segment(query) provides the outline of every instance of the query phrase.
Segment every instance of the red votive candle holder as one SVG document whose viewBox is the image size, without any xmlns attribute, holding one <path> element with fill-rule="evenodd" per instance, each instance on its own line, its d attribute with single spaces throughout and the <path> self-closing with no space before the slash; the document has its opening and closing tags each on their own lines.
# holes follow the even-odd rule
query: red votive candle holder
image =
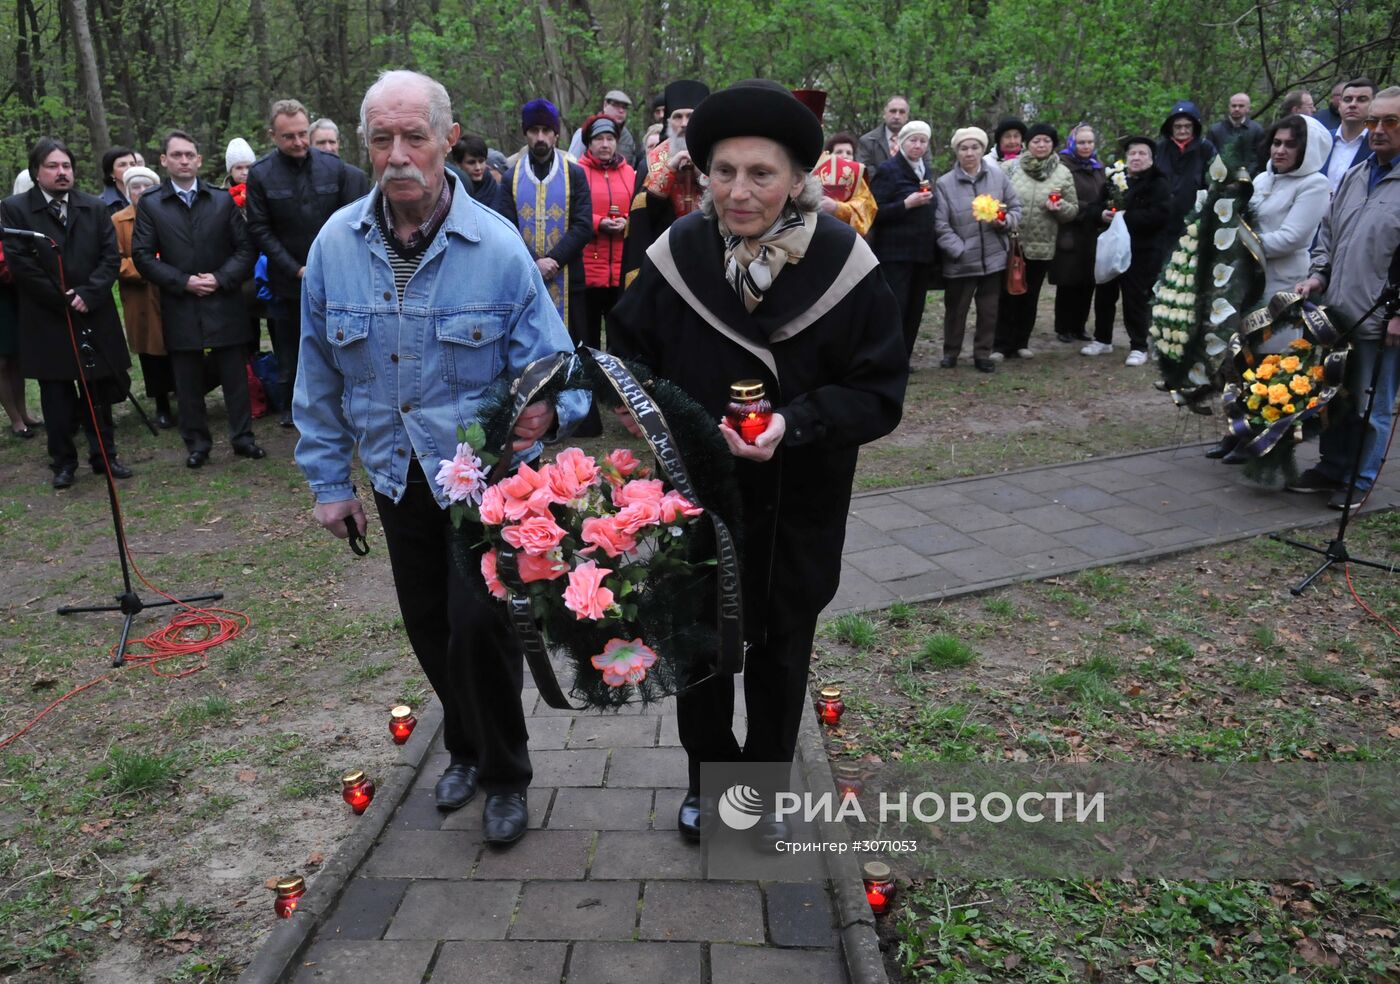
<svg viewBox="0 0 1400 984">
<path fill-rule="evenodd" d="M 741 380 L 730 385 L 730 400 L 725 410 L 725 420 L 740 436 L 746 443 L 751 444 L 767 429 L 773 413 L 772 404 L 766 399 L 763 381 L 757 380 Z"/>
<path fill-rule="evenodd" d="M 845 708 L 840 689 L 835 687 L 825 687 L 820 692 L 816 705 L 816 709 L 821 722 L 829 727 L 838 724 Z"/>
<path fill-rule="evenodd" d="M 1061 194 L 1057 192 L 1051 192 L 1048 199 L 1051 204 L 1058 204 L 1062 199 Z"/>
<path fill-rule="evenodd" d="M 843 800 L 858 797 L 863 788 L 863 778 L 859 764 L 846 762 L 837 765 L 834 778 L 835 786 Z"/>
<path fill-rule="evenodd" d="M 391 716 L 389 729 L 393 742 L 398 745 L 406 743 L 416 726 L 417 722 L 411 708 L 407 705 L 398 705 L 391 709 Z"/>
<path fill-rule="evenodd" d="M 887 912 L 895 894 L 895 882 L 891 868 L 883 862 L 873 861 L 866 864 L 863 869 L 863 882 L 867 900 L 874 914 L 878 916 Z"/>
<path fill-rule="evenodd" d="M 375 784 L 360 770 L 355 770 L 342 776 L 342 797 L 356 815 L 362 814 L 372 801 L 375 791 Z"/>
<path fill-rule="evenodd" d="M 298 906 L 299 900 L 305 893 L 305 883 L 303 878 L 299 876 L 291 876 L 278 880 L 275 890 L 274 910 L 278 918 L 289 918 Z"/>
</svg>

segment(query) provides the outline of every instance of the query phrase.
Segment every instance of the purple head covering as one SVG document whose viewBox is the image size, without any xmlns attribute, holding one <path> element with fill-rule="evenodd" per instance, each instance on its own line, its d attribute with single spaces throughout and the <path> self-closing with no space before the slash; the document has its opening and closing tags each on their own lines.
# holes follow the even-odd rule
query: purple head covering
<svg viewBox="0 0 1400 984">
<path fill-rule="evenodd" d="M 1076 152 L 1076 146 L 1075 135 L 1080 128 L 1089 125 L 1081 121 L 1071 128 L 1068 135 L 1066 146 L 1060 153 L 1068 158 L 1068 163 L 1092 170 L 1101 169 L 1105 166 L 1097 158 L 1097 149 L 1088 159 L 1080 158 Z"/>
</svg>

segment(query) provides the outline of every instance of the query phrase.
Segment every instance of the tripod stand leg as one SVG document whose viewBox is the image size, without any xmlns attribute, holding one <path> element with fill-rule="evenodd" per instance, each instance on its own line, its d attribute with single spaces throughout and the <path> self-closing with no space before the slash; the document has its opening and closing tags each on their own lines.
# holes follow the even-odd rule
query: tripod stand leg
<svg viewBox="0 0 1400 984">
<path fill-rule="evenodd" d="M 113 659 L 112 666 L 118 668 L 124 665 L 126 660 L 126 649 L 135 612 L 128 612 L 125 617 L 118 646 Z"/>
</svg>

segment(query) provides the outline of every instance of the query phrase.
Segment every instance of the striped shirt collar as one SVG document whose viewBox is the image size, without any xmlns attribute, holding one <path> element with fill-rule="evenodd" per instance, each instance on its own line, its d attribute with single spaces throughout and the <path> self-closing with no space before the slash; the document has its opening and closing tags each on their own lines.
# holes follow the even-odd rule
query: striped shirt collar
<svg viewBox="0 0 1400 984">
<path fill-rule="evenodd" d="M 440 194 L 434 209 L 406 241 L 400 238 L 395 228 L 389 201 L 380 190 L 376 189 L 375 194 L 379 196 L 384 228 L 404 250 L 412 252 L 423 249 L 442 223 L 450 209 L 452 198 L 450 183 L 444 175 Z"/>
</svg>

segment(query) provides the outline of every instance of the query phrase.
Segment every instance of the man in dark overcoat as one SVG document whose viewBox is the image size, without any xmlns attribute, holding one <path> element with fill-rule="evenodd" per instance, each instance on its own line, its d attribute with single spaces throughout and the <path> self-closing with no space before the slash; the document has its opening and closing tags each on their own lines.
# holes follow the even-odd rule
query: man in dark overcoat
<svg viewBox="0 0 1400 984">
<path fill-rule="evenodd" d="M 129 384 L 126 371 L 130 364 L 112 291 L 120 263 L 114 229 L 101 200 L 76 190 L 72 155 L 61 141 L 44 136 L 31 149 L 28 168 L 35 187 L 0 202 L 0 221 L 6 228 L 39 232 L 55 245 L 27 236 L 4 236 L 5 259 L 18 293 L 21 330 L 20 364 L 24 377 L 38 380 L 47 433 L 53 486 L 59 490 L 73 485 L 77 462 L 74 434 L 80 425 L 88 437 L 90 466 L 99 475 L 109 468 L 114 478 L 127 478 L 133 473 L 117 459 L 111 404 L 124 398 Z M 80 377 L 88 381 L 93 400 L 91 413 L 78 384 Z"/>
<path fill-rule="evenodd" d="M 170 180 L 144 195 L 137 208 L 132 247 L 133 260 L 144 279 L 160 288 L 164 342 L 170 356 L 179 410 L 179 427 L 188 452 L 187 467 L 198 468 L 206 462 L 212 445 L 204 398 L 204 351 L 210 349 L 224 394 L 229 436 L 235 455 L 260 459 L 266 454 L 254 441 L 247 377 L 247 314 L 241 288 L 257 259 L 240 210 L 229 193 L 197 179 L 202 159 L 193 138 L 181 131 L 172 131 L 165 139 L 160 161 Z"/>
</svg>

